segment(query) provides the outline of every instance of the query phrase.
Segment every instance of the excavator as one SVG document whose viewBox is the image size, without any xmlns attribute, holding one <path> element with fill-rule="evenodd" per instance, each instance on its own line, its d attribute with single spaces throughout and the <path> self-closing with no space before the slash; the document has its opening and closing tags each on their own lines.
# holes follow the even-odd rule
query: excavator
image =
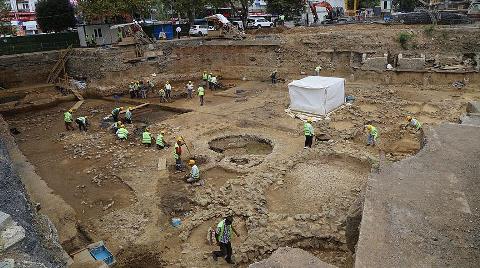
<svg viewBox="0 0 480 268">
<path fill-rule="evenodd" d="M 339 17 L 343 16 L 343 8 L 335 7 L 335 8 L 331 6 L 331 4 L 326 1 L 320 1 L 322 2 L 317 2 L 309 3 L 309 6 L 314 17 L 314 23 L 318 23 L 319 19 L 317 11 L 317 7 L 323 7 L 327 9 L 328 14 L 326 17 L 326 21 L 328 22 L 332 22 L 336 21 Z"/>
</svg>

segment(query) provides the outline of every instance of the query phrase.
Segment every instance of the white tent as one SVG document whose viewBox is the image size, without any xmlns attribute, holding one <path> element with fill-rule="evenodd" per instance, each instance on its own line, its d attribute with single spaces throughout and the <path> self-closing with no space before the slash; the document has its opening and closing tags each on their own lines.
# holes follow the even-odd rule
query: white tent
<svg viewBox="0 0 480 268">
<path fill-rule="evenodd" d="M 335 109 L 343 104 L 345 99 L 345 93 L 344 88 L 345 82 L 344 78 L 314 76 L 310 76 L 299 80 L 295 80 L 288 84 L 290 99 L 290 109 L 294 111 L 298 111 L 320 115 L 324 115 Z"/>
</svg>

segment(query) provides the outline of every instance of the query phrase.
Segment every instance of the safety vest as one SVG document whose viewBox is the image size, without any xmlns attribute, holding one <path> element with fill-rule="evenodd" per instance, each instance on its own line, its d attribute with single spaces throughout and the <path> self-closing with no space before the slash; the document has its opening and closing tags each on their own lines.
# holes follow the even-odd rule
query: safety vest
<svg viewBox="0 0 480 268">
<path fill-rule="evenodd" d="M 411 125 L 417 129 L 417 130 L 421 128 L 422 127 L 421 123 L 417 120 L 416 119 L 412 119 L 411 121 Z"/>
<path fill-rule="evenodd" d="M 225 230 L 225 219 L 221 221 L 220 221 L 217 226 L 217 239 L 222 242 L 222 238 L 223 238 Z M 229 241 L 223 241 L 223 242 L 227 242 L 231 241 L 232 227 L 232 225 L 228 225 L 228 235 L 227 240 Z"/>
<path fill-rule="evenodd" d="M 377 138 L 378 134 L 378 131 L 376 127 L 372 126 L 372 130 L 371 128 L 370 133 L 374 138 Z"/>
<path fill-rule="evenodd" d="M 142 143 L 146 144 L 150 144 L 152 140 L 151 138 L 151 134 L 149 132 L 145 131 L 144 133 L 143 131 L 142 138 Z"/>
<path fill-rule="evenodd" d="M 199 178 L 200 173 L 198 168 L 197 165 L 193 165 L 191 171 L 190 175 L 191 175 L 192 178 L 197 179 Z"/>
<path fill-rule="evenodd" d="M 156 144 L 162 146 L 164 146 L 163 137 L 163 135 L 162 134 L 158 134 L 157 138 L 156 139 Z"/>
<path fill-rule="evenodd" d="M 72 121 L 72 115 L 71 113 L 67 111 L 67 112 L 64 113 L 64 121 L 67 123 L 71 123 Z"/>
<path fill-rule="evenodd" d="M 307 136 L 312 136 L 314 135 L 313 130 L 313 128 L 311 124 L 307 122 L 304 125 L 304 135 Z"/>
<path fill-rule="evenodd" d="M 114 108 L 112 111 L 112 115 L 118 115 L 120 112 L 120 108 L 116 107 L 118 108 Z"/>
<path fill-rule="evenodd" d="M 84 117 L 78 117 L 77 120 L 81 121 L 83 124 L 84 126 L 86 123 L 86 118 Z"/>
<path fill-rule="evenodd" d="M 208 82 L 211 82 L 212 75 L 209 74 L 207 78 Z"/>
<path fill-rule="evenodd" d="M 174 156 L 175 160 L 179 159 L 180 157 L 181 151 L 181 147 L 177 144 L 179 143 L 175 143 L 174 152 Z M 178 150 L 180 154 L 177 153 L 177 149 Z"/>
<path fill-rule="evenodd" d="M 165 89 L 167 90 L 171 90 L 172 88 L 170 84 L 165 84 Z"/>
<path fill-rule="evenodd" d="M 205 91 L 203 87 L 201 86 L 197 89 L 198 91 L 198 95 L 200 96 L 204 96 L 205 95 Z"/>
<path fill-rule="evenodd" d="M 130 110 L 127 110 L 125 114 L 125 118 L 127 119 L 131 119 L 132 118 L 132 114 Z"/>
<path fill-rule="evenodd" d="M 317 66 L 315 69 L 316 72 L 320 72 L 321 68 L 320 66 Z"/>
<path fill-rule="evenodd" d="M 124 128 L 119 128 L 121 129 L 118 129 L 116 133 L 118 137 L 119 138 L 123 138 L 127 139 L 128 137 L 128 130 Z"/>
<path fill-rule="evenodd" d="M 207 80 L 208 78 L 208 74 L 207 73 L 203 73 L 202 78 L 203 80 Z"/>
</svg>

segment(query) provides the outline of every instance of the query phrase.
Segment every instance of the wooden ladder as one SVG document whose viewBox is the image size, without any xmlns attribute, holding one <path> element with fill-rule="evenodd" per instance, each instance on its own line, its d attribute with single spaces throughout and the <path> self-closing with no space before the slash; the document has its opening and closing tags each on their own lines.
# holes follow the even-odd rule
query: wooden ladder
<svg viewBox="0 0 480 268">
<path fill-rule="evenodd" d="M 62 71 L 65 76 L 66 74 L 65 65 L 69 55 L 73 52 L 73 48 L 71 44 L 67 49 L 61 51 L 59 59 L 51 70 L 49 75 L 47 79 L 47 83 L 56 83 L 59 78 L 59 77 L 62 73 Z"/>
</svg>

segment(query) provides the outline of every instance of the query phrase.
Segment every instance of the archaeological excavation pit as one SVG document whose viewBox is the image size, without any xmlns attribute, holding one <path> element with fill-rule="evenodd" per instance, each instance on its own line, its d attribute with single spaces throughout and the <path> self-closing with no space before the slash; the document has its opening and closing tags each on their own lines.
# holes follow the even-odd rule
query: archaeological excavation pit
<svg viewBox="0 0 480 268">
<path fill-rule="evenodd" d="M 251 135 L 235 135 L 233 136 L 228 136 L 215 139 L 209 142 L 210 149 L 218 153 L 220 153 L 226 156 L 251 155 L 266 155 L 270 154 L 273 150 L 273 145 L 270 140 Z M 238 160 L 232 160 L 237 162 L 242 165 L 242 160 L 240 159 Z"/>
<path fill-rule="evenodd" d="M 267 194 L 267 202 L 269 210 L 276 213 L 284 213 L 292 215 L 302 213 L 317 213 L 329 215 L 336 218 L 345 214 L 360 192 L 365 184 L 370 170 L 370 164 L 366 162 L 352 157 L 336 156 L 320 156 L 320 157 L 296 164 L 287 172 L 279 185 L 273 185 L 269 190 Z"/>
<path fill-rule="evenodd" d="M 4 117 L 11 129 L 16 129 L 15 139 L 21 151 L 35 167 L 37 172 L 52 190 L 69 204 L 75 211 L 79 219 L 84 220 L 91 219 L 103 215 L 107 212 L 127 207 L 137 201 L 135 193 L 125 180 L 124 176 L 118 172 L 119 168 L 131 166 L 132 154 L 124 153 L 122 146 L 116 143 L 116 138 L 105 125 L 100 123 L 104 117 L 109 115 L 111 111 L 116 105 L 125 107 L 136 106 L 128 103 L 119 103 L 98 99 L 87 99 L 80 109 L 73 114 L 74 118 L 81 115 L 88 116 L 91 123 L 88 136 L 76 130 L 66 134 L 63 120 L 63 113 L 75 104 L 75 102 L 65 102 L 53 107 L 18 113 L 10 114 Z M 177 114 L 176 112 L 161 110 L 155 107 L 151 107 L 145 112 L 139 111 L 134 113 L 134 124 L 129 126 L 132 141 L 139 141 L 141 133 L 135 136 L 133 128 L 137 125 L 143 125 L 161 121 Z"/>
</svg>

